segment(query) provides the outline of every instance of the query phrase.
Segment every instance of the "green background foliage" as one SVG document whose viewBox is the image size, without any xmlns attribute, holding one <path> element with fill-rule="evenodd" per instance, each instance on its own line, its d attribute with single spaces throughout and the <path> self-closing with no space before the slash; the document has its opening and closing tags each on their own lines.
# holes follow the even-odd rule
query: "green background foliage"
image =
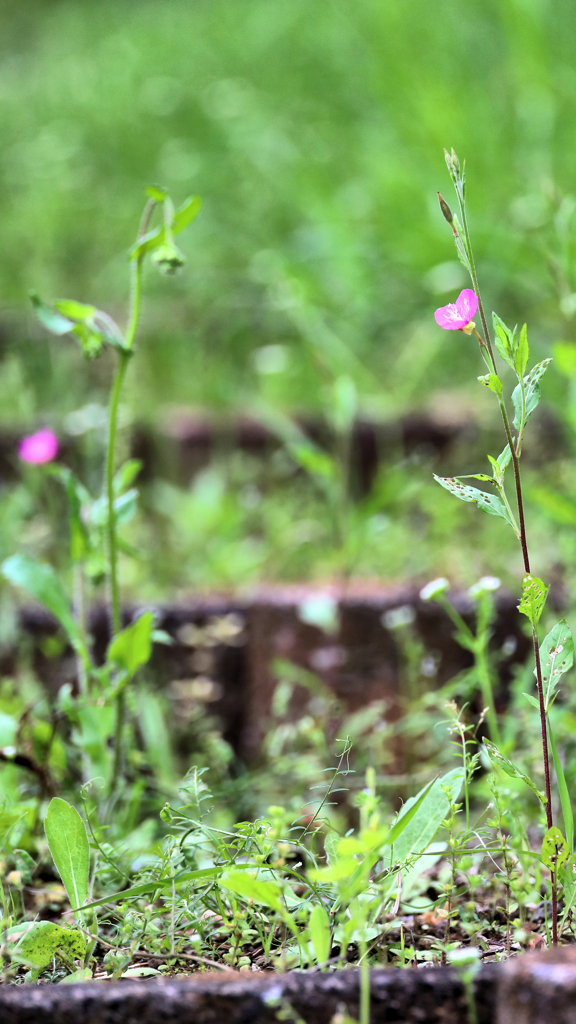
<svg viewBox="0 0 576 1024">
<path fill-rule="evenodd" d="M 142 357 L 130 383 L 129 403 L 141 418 L 155 415 L 161 402 L 246 406 L 259 385 L 255 349 L 286 345 L 286 372 L 266 375 L 265 385 L 277 402 L 314 406 L 322 400 L 317 355 L 318 317 L 372 370 L 363 387 L 380 413 L 417 402 L 431 387 L 445 389 L 447 361 L 453 387 L 471 380 L 478 356 L 471 340 L 437 330 L 431 312 L 466 283 L 435 200 L 439 188 L 450 198 L 441 150 L 447 144 L 468 158 L 470 207 L 480 274 L 488 301 L 508 322 L 527 318 L 537 353 L 570 329 L 572 286 L 565 286 L 561 313 L 556 276 L 544 249 L 556 245 L 551 182 L 567 193 L 572 189 L 576 141 L 572 39 L 576 16 L 569 0 L 438 0 L 309 2 L 205 0 L 153 2 L 33 3 L 4 5 L 0 77 L 0 206 L 4 257 L 0 263 L 6 401 L 3 414 L 25 422 L 50 411 L 57 395 L 59 417 L 90 397 L 102 398 L 108 377 L 104 363 L 81 373 L 78 353 L 43 337 L 26 310 L 27 289 L 94 302 L 122 320 L 125 261 L 145 184 L 157 180 L 180 201 L 192 191 L 203 195 L 204 208 L 197 224 L 181 243 L 189 264 L 184 275 L 168 284 L 148 275 Z M 24 364 L 14 364 L 14 352 L 25 353 Z"/>
</svg>

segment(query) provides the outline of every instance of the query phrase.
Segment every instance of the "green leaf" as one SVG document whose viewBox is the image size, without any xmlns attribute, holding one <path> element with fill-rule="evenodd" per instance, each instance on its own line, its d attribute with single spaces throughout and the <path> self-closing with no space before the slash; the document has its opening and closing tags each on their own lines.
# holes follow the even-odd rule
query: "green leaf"
<svg viewBox="0 0 576 1024">
<path fill-rule="evenodd" d="M 137 670 L 149 661 L 152 651 L 152 634 L 154 623 L 154 615 L 150 612 L 146 612 L 138 617 L 132 624 L 117 634 L 108 647 L 107 656 L 107 661 L 112 662 L 125 672 L 129 680 L 133 677 Z"/>
<path fill-rule="evenodd" d="M 518 348 L 516 337 L 517 330 L 516 326 L 512 332 L 498 316 L 495 312 L 492 313 L 494 332 L 494 338 L 497 349 L 504 360 L 510 367 L 514 369 L 515 356 Z"/>
<path fill-rule="evenodd" d="M 335 463 L 331 456 L 322 451 L 311 444 L 301 443 L 294 443 L 289 445 L 290 454 L 299 464 L 304 469 L 312 475 L 326 481 L 332 481 L 335 476 Z"/>
<path fill-rule="evenodd" d="M 72 907 L 81 909 L 87 897 L 90 851 L 85 826 L 80 816 L 74 807 L 61 798 L 53 798 L 48 807 L 44 824 L 46 836 L 52 857 L 66 889 Z"/>
<path fill-rule="evenodd" d="M 92 980 L 92 970 L 87 967 L 85 968 L 81 968 L 64 977 L 60 980 L 59 984 L 74 984 Z"/>
<path fill-rule="evenodd" d="M 60 336 L 70 332 L 74 326 L 73 322 L 66 317 L 57 312 L 51 307 L 44 303 L 35 292 L 31 292 L 30 296 L 37 318 L 47 330 L 56 335 Z"/>
<path fill-rule="evenodd" d="M 243 873 L 233 872 L 219 880 L 220 887 L 227 889 L 248 900 L 253 900 L 256 904 L 266 906 L 279 913 L 284 914 L 284 908 L 282 902 L 282 890 L 277 883 L 253 878 Z"/>
<path fill-rule="evenodd" d="M 416 796 L 406 801 L 393 828 L 386 838 L 387 843 L 393 842 L 392 856 L 394 863 L 403 863 L 410 855 L 423 853 L 429 846 L 449 811 L 450 803 L 443 786 L 448 786 L 453 801 L 457 800 L 463 783 L 464 775 L 463 768 L 457 767 L 425 788 Z M 392 835 L 405 816 L 409 821 L 400 834 Z M 415 807 L 416 813 L 412 816 L 408 817 Z"/>
<path fill-rule="evenodd" d="M 548 634 L 540 646 L 540 653 L 545 709 L 548 711 L 560 678 L 565 673 L 572 667 L 574 660 L 574 643 L 570 629 L 566 621 L 561 619 Z"/>
<path fill-rule="evenodd" d="M 525 692 L 523 692 L 523 696 L 527 699 L 529 703 L 539 711 L 540 711 L 540 705 L 538 699 L 532 695 Z"/>
<path fill-rule="evenodd" d="M 202 204 L 201 197 L 194 195 L 186 199 L 182 205 L 176 210 L 172 224 L 172 232 L 175 237 L 194 221 L 199 214 Z"/>
<path fill-rule="evenodd" d="M 90 496 L 84 487 L 71 471 L 66 467 L 55 464 L 49 468 L 49 472 L 62 483 L 66 491 L 68 503 L 70 534 L 70 550 L 72 562 L 80 562 L 86 558 L 90 550 L 89 536 L 83 518 L 83 507 L 88 507 L 90 500 Z"/>
<path fill-rule="evenodd" d="M 501 469 L 505 470 L 509 464 L 512 458 L 511 448 L 508 443 L 505 448 L 498 458 L 497 461 Z"/>
<path fill-rule="evenodd" d="M 48 330 L 57 335 L 72 333 L 77 337 L 86 356 L 91 358 L 99 354 L 105 341 L 119 348 L 124 348 L 124 340 L 119 327 L 109 315 L 93 306 L 80 303 L 74 300 L 63 299 L 55 301 L 53 307 L 46 305 L 35 292 L 30 295 L 38 319 Z"/>
<path fill-rule="evenodd" d="M 206 868 L 193 871 L 187 871 L 151 882 L 146 882 L 106 896 L 91 902 L 86 906 L 90 909 L 127 900 L 160 893 L 167 890 L 171 890 L 173 884 L 181 885 L 187 882 L 217 878 L 222 874 L 223 868 Z M 74 910 L 82 908 L 71 908 Z"/>
<path fill-rule="evenodd" d="M 567 842 L 570 853 L 574 850 L 574 820 L 570 796 L 562 764 L 559 757 L 552 730 L 550 721 L 548 718 L 548 732 L 555 769 L 566 834 Z"/>
<path fill-rule="evenodd" d="M 137 509 L 139 494 L 138 489 L 134 488 L 115 498 L 113 505 L 115 517 L 116 526 L 121 526 L 130 520 L 134 515 Z M 108 525 L 108 499 L 107 495 L 103 495 L 96 501 L 93 504 L 90 511 L 90 521 L 93 525 L 103 528 Z"/>
<path fill-rule="evenodd" d="M 502 518 L 516 531 L 516 527 L 506 507 L 499 497 L 462 483 L 456 478 L 441 478 L 434 474 L 434 478 L 438 483 L 457 497 L 466 502 L 475 502 L 481 510 L 489 514 Z"/>
<path fill-rule="evenodd" d="M 543 804 L 546 804 L 546 799 L 540 792 L 529 777 L 524 774 L 517 769 L 508 758 L 505 757 L 491 741 L 484 739 L 484 744 L 490 758 L 493 763 L 500 768 L 510 777 L 524 781 Z"/>
<path fill-rule="evenodd" d="M 543 610 L 549 590 L 549 586 L 545 585 L 542 580 L 527 573 L 524 575 L 522 583 L 522 597 L 517 609 L 523 614 L 527 616 L 534 628 L 537 626 Z"/>
<path fill-rule="evenodd" d="M 81 653 L 87 654 L 81 633 L 72 615 L 69 599 L 59 578 L 50 565 L 37 562 L 25 555 L 18 554 L 10 557 L 1 565 L 2 573 L 12 584 L 23 589 L 47 608 L 62 624 L 75 648 Z"/>
<path fill-rule="evenodd" d="M 552 826 L 544 836 L 541 849 L 541 857 L 543 864 L 553 871 L 561 867 L 566 861 L 570 855 L 570 850 L 564 837 L 560 831 L 556 826 Z"/>
<path fill-rule="evenodd" d="M 528 375 L 524 377 L 525 393 L 525 412 L 524 423 L 526 424 L 532 413 L 538 405 L 541 397 L 541 391 L 539 382 L 553 359 L 549 358 L 534 366 Z M 512 399 L 515 411 L 514 426 L 517 430 L 520 429 L 522 418 L 522 391 L 521 386 L 519 383 L 514 390 L 512 395 Z"/>
<path fill-rule="evenodd" d="M 163 203 L 168 196 L 168 192 L 164 189 L 158 186 L 152 185 L 146 188 L 146 195 L 151 199 L 158 203 Z"/>
<path fill-rule="evenodd" d="M 73 321 L 82 323 L 91 322 L 96 312 L 96 307 L 80 303 L 74 300 L 63 299 L 54 301 L 54 307 L 65 317 Z"/>
<path fill-rule="evenodd" d="M 75 929 L 67 929 L 48 921 L 41 921 L 33 924 L 14 949 L 15 959 L 22 959 L 34 965 L 36 972 L 43 970 L 50 964 L 54 956 L 60 954 L 68 962 L 83 958 L 86 954 L 86 943 L 83 933 Z"/>
<path fill-rule="evenodd" d="M 309 926 L 310 936 L 316 959 L 318 963 L 324 963 L 329 959 L 331 948 L 331 934 L 329 917 L 324 907 L 317 903 L 312 909 L 309 920 Z"/>
<path fill-rule="evenodd" d="M 141 259 L 148 253 L 154 251 L 157 247 L 165 244 L 168 237 L 165 225 L 164 224 L 148 232 L 133 245 L 129 252 L 129 260 Z"/>
<path fill-rule="evenodd" d="M 525 372 L 529 357 L 529 348 L 527 338 L 527 326 L 525 323 L 521 329 L 518 343 L 518 347 L 514 359 L 514 368 L 518 376 L 522 377 Z"/>
<path fill-rule="evenodd" d="M 138 475 L 142 468 L 143 462 L 139 459 L 134 458 L 126 461 L 115 474 L 113 482 L 113 486 L 114 494 L 118 496 L 122 494 L 133 482 Z"/>
<path fill-rule="evenodd" d="M 478 377 L 478 381 L 484 385 L 500 397 L 502 396 L 502 383 L 499 377 L 493 373 L 489 373 Z"/>
</svg>

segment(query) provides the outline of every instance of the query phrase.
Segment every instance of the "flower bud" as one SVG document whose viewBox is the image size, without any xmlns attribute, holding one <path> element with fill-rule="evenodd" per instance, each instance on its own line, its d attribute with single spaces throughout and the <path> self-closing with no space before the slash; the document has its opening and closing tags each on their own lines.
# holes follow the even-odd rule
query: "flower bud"
<svg viewBox="0 0 576 1024">
<path fill-rule="evenodd" d="M 438 191 L 439 204 L 440 204 L 441 211 L 445 219 L 449 224 L 453 225 L 453 215 L 451 210 L 447 202 L 446 202 Z"/>
<path fill-rule="evenodd" d="M 158 247 L 152 254 L 152 259 L 160 271 L 162 273 L 168 276 L 172 276 L 184 265 L 185 261 L 182 253 L 172 241 Z"/>
</svg>

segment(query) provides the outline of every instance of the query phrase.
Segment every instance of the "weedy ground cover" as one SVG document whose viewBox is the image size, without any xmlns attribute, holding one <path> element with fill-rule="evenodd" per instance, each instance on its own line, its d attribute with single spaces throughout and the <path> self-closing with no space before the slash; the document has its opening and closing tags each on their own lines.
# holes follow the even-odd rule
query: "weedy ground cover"
<svg viewBox="0 0 576 1024">
<path fill-rule="evenodd" d="M 440 204 L 473 287 L 435 315 L 441 327 L 476 337 L 488 370 L 479 383 L 495 394 L 502 414 L 505 446 L 498 458 L 489 456 L 491 471 L 471 477 L 491 492 L 454 477 L 438 479 L 445 489 L 510 527 L 520 544 L 525 571 L 519 608 L 530 624 L 535 659 L 514 680 L 507 712 L 499 714 L 494 697 L 499 653 L 490 647 L 497 577 L 483 576 L 470 592 L 474 615 L 464 619 L 450 600 L 446 578 L 431 581 L 420 596 L 442 603 L 472 661 L 471 669 L 432 694 L 424 684 L 420 654 L 406 617 L 394 620 L 403 646 L 406 714 L 392 721 L 382 703 L 348 717 L 313 675 L 280 663 L 271 722 L 258 767 L 239 766 L 217 730 L 198 727 L 198 758 L 180 777 L 158 696 L 141 690 L 138 679 L 155 645 L 169 642 L 147 610 L 122 627 L 117 553 L 132 555 L 121 528 L 137 503 L 134 462 L 117 467 L 116 445 L 121 391 L 135 352 L 145 258 L 170 275 L 184 263 L 174 238 L 195 219 L 201 204 L 195 196 L 176 209 L 165 190 L 151 188 L 131 256 L 131 300 L 126 330 L 98 308 L 70 300 L 32 300 L 41 323 L 55 335 L 74 335 L 89 359 L 109 346 L 118 360 L 111 391 L 104 495 L 95 497 L 69 469 L 53 464 L 50 436 L 30 438 L 21 457 L 50 466 L 68 499 L 70 570 L 65 583 L 52 567 L 17 552 L 2 564 L 5 579 L 42 603 L 56 617 L 76 654 L 76 680 L 60 689 L 56 702 L 3 684 L 1 728 L 11 739 L 2 749 L 2 962 L 4 982 L 85 980 L 94 977 L 141 977 L 194 970 L 337 969 L 355 963 L 362 969 L 361 1018 L 368 1020 L 369 965 L 429 966 L 450 960 L 469 973 L 482 959 L 507 957 L 519 949 L 573 940 L 576 856 L 570 787 L 576 768 L 573 749 L 574 696 L 558 682 L 573 666 L 573 639 L 564 619 L 539 638 L 549 588 L 531 571 L 519 464 L 528 419 L 537 406 L 547 359 L 529 370 L 528 330 L 509 329 L 496 314 L 491 334 L 482 306 L 466 215 L 464 173 L 454 153 L 446 158 L 460 207 L 457 217 L 442 198 Z M 286 443 L 322 482 L 337 536 L 348 535 L 349 515 L 337 458 L 328 462 L 285 423 Z M 86 583 L 99 575 L 106 578 L 110 597 L 110 641 L 102 664 L 95 663 L 86 625 Z M 352 386 L 340 377 L 334 383 L 336 424 L 345 435 L 355 400 Z M 304 714 L 291 718 L 290 705 L 297 685 L 309 694 Z M 37 769 L 23 778 L 18 760 L 22 748 Z M 395 744 L 404 760 L 400 782 L 390 791 L 397 760 Z M 514 376 L 512 425 L 504 395 Z M 146 744 L 155 754 L 155 772 L 144 766 Z M 511 373 L 500 375 L 494 347 Z M 479 309 L 482 334 L 471 319 Z"/>
</svg>

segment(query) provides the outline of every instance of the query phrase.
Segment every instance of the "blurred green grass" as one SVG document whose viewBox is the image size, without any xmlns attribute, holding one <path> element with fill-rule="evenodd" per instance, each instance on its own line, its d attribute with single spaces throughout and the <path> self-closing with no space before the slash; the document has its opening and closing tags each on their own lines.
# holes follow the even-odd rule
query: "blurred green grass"
<svg viewBox="0 0 576 1024">
<path fill-rule="evenodd" d="M 570 319 L 562 316 L 543 238 L 551 225 L 550 181 L 570 192 L 576 151 L 574 37 L 576 10 L 567 0 L 391 0 L 291 0 L 286 5 L 265 0 L 217 0 L 18 4 L 6 1 L 0 50 L 0 181 L 3 419 L 24 423 L 62 416 L 87 400 L 104 400 L 110 369 L 105 361 L 85 367 L 69 341 L 49 341 L 33 323 L 26 304 L 27 290 L 93 301 L 121 317 L 126 295 L 126 251 L 132 239 L 146 183 L 160 181 L 180 200 L 195 191 L 205 199 L 201 218 L 182 242 L 189 262 L 181 278 L 168 283 L 149 274 L 139 360 L 134 363 L 127 401 L 139 418 L 155 418 L 165 402 L 248 408 L 264 384 L 274 401 L 286 407 L 321 405 L 323 376 L 317 338 L 334 331 L 343 344 L 330 355 L 333 364 L 350 362 L 367 407 L 383 415 L 420 402 L 433 390 L 467 385 L 477 374 L 477 353 L 467 339 L 438 332 L 431 314 L 465 283 L 435 199 L 439 188 L 451 199 L 441 148 L 452 145 L 468 159 L 470 213 L 486 300 L 506 319 L 529 319 L 536 348 L 546 355 L 550 341 L 567 334 Z M 258 373 L 256 350 L 283 344 L 285 368 L 280 375 Z"/>
</svg>

